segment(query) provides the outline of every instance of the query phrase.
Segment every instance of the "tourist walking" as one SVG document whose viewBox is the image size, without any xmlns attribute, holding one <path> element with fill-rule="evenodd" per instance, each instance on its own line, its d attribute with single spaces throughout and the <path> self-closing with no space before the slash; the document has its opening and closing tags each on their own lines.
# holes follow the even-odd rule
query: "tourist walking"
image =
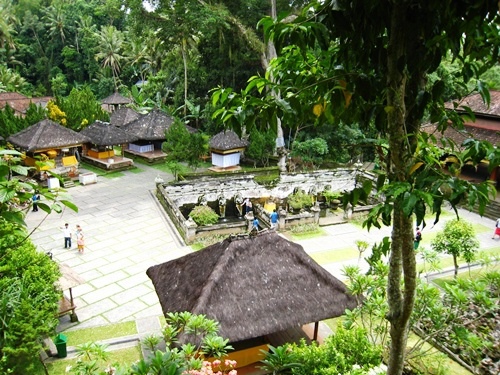
<svg viewBox="0 0 500 375">
<path fill-rule="evenodd" d="M 422 239 L 422 235 L 419 227 L 417 227 L 416 230 L 416 232 L 414 240 L 414 250 L 417 250 L 419 246 L 420 242 Z"/>
<path fill-rule="evenodd" d="M 275 208 L 271 214 L 270 213 L 271 229 L 277 229 L 278 225 L 279 216 Z"/>
<path fill-rule="evenodd" d="M 252 230 L 254 230 L 258 231 L 259 229 L 259 220 L 255 217 L 252 223 Z"/>
<path fill-rule="evenodd" d="M 79 253 L 84 253 L 84 244 L 85 246 L 84 239 L 84 234 L 82 229 L 80 225 L 76 225 L 76 229 L 75 236 L 77 241 L 77 245 Z"/>
<path fill-rule="evenodd" d="M 249 198 L 246 198 L 244 202 L 242 203 L 245 204 L 245 211 L 247 215 L 251 210 L 252 212 L 252 203 Z"/>
<path fill-rule="evenodd" d="M 495 236 L 500 236 L 500 219 L 499 217 L 496 221 L 494 235 L 493 233 L 492 239 L 494 239 L 497 237 Z"/>
<path fill-rule="evenodd" d="M 64 240 L 64 246 L 65 250 L 66 248 L 70 249 L 72 244 L 71 245 L 72 235 L 71 230 L 68 223 L 65 223 L 64 227 L 61 228 L 63 232 Z"/>
<path fill-rule="evenodd" d="M 39 211 L 38 210 L 38 202 L 40 199 L 40 195 L 38 190 L 35 190 L 35 191 L 32 197 L 32 201 L 33 207 L 32 211 L 35 212 Z"/>
</svg>

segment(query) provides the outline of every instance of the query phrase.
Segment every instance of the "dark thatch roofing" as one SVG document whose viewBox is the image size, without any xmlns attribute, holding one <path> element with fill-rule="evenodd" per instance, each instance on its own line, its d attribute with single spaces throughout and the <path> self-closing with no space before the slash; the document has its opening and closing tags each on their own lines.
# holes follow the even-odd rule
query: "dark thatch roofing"
<svg viewBox="0 0 500 375">
<path fill-rule="evenodd" d="M 147 140 L 151 141 L 156 140 L 161 140 L 165 139 L 165 133 L 169 128 L 173 122 L 173 118 L 165 113 L 155 109 L 148 114 L 141 117 L 129 123 L 123 125 L 121 128 L 141 140 Z"/>
<path fill-rule="evenodd" d="M 230 238 L 199 251 L 165 263 L 150 267 L 146 274 L 151 278 L 164 313 L 189 311 L 195 314 L 202 314 L 221 323 L 219 334 L 233 342 L 259 337 L 301 325 L 343 315 L 346 308 L 353 309 L 356 305 L 356 298 L 349 294 L 344 284 L 319 265 L 298 245 L 283 238 L 274 232 L 263 232 L 253 237 Z"/>
<path fill-rule="evenodd" d="M 225 130 L 213 136 L 210 141 L 209 144 L 211 148 L 224 151 L 241 148 L 248 146 L 248 141 L 240 139 L 240 138 L 234 131 L 230 130 Z"/>
<path fill-rule="evenodd" d="M 132 102 L 130 99 L 125 97 L 117 92 L 114 92 L 113 94 L 109 96 L 102 100 L 102 104 L 115 105 L 121 105 L 128 104 Z"/>
<path fill-rule="evenodd" d="M 27 151 L 32 151 L 55 148 L 60 148 L 79 145 L 90 141 L 89 138 L 84 135 L 62 126 L 48 119 L 45 119 L 9 137 L 8 141 L 15 145 L 24 149 Z"/>
<path fill-rule="evenodd" d="M 133 121 L 139 118 L 141 115 L 133 110 L 133 109 L 125 107 L 122 107 L 118 109 L 114 111 L 113 111 L 110 117 L 110 124 L 119 127 L 123 125 Z"/>
<path fill-rule="evenodd" d="M 136 141 L 137 137 L 134 136 L 121 129 L 106 122 L 103 122 L 98 120 L 81 131 L 80 133 L 88 137 L 92 143 L 101 146 L 107 146 L 118 145 Z"/>
</svg>

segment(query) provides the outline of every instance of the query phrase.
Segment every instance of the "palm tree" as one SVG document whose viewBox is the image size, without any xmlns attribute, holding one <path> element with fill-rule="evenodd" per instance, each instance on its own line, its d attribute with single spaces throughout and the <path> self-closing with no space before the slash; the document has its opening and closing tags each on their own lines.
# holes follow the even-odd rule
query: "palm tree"
<svg viewBox="0 0 500 375">
<path fill-rule="evenodd" d="M 117 90 L 117 80 L 121 67 L 121 62 L 124 58 L 123 53 L 125 46 L 124 34 L 113 26 L 102 26 L 100 32 L 95 34 L 98 40 L 98 46 L 99 52 L 95 56 L 96 61 L 101 61 L 103 68 L 110 68 L 113 76 L 115 86 L 115 90 Z"/>
<path fill-rule="evenodd" d="M 49 31 L 49 35 L 54 39 L 58 34 L 61 39 L 61 42 L 64 44 L 66 37 L 65 31 L 67 27 L 66 20 L 66 16 L 61 5 L 54 6 L 52 5 L 47 8 L 44 11 L 45 14 L 43 18 L 47 27 Z"/>
<path fill-rule="evenodd" d="M 0 3 L 0 49 L 8 48 L 15 49 L 13 34 L 15 33 L 14 26 L 17 22 L 17 19 L 14 14 L 9 0 L 1 0 Z"/>
</svg>

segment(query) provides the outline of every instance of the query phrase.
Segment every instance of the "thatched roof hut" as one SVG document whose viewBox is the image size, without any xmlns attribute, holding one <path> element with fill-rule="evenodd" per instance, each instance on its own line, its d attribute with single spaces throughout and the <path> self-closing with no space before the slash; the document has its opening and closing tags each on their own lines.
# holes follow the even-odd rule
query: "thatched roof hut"
<svg viewBox="0 0 500 375">
<path fill-rule="evenodd" d="M 109 112 L 112 112 L 118 109 L 123 105 L 131 104 L 132 100 L 126 97 L 125 97 L 117 92 L 114 92 L 113 94 L 109 96 L 102 100 L 102 107 Z"/>
<path fill-rule="evenodd" d="M 45 119 L 9 137 L 8 141 L 17 146 L 29 152 L 78 146 L 91 140 L 84 135 L 62 126 L 48 119 Z"/>
<path fill-rule="evenodd" d="M 225 130 L 215 135 L 210 139 L 209 144 L 210 148 L 215 151 L 219 151 L 224 152 L 231 150 L 238 150 L 243 149 L 248 146 L 248 141 L 241 139 L 234 131 L 230 130 Z"/>
<path fill-rule="evenodd" d="M 137 137 L 119 128 L 108 123 L 97 120 L 92 124 L 83 129 L 80 133 L 88 137 L 92 143 L 98 146 L 108 146 L 119 145 L 135 141 Z"/>
<path fill-rule="evenodd" d="M 238 166 L 240 163 L 241 152 L 248 146 L 248 141 L 241 139 L 233 130 L 225 130 L 213 136 L 209 142 L 209 145 L 211 149 L 212 164 L 217 167 L 222 168 L 226 168 Z"/>
<path fill-rule="evenodd" d="M 137 137 L 137 139 L 150 141 L 159 140 L 165 140 L 165 133 L 173 123 L 174 119 L 162 111 L 156 109 L 147 114 L 129 123 L 123 125 L 121 128 L 127 132 Z"/>
<path fill-rule="evenodd" d="M 109 96 L 102 100 L 102 104 L 115 105 L 121 105 L 130 104 L 132 101 L 128 98 L 125 97 L 117 92 L 114 92 L 113 94 Z"/>
<path fill-rule="evenodd" d="M 164 313 L 189 311 L 195 314 L 204 314 L 220 323 L 220 335 L 234 342 L 255 338 L 318 321 L 342 315 L 347 308 L 352 309 L 357 305 L 356 298 L 349 294 L 345 285 L 315 262 L 298 244 L 289 241 L 274 232 L 264 232 L 252 237 L 244 237 L 230 238 L 201 250 L 171 261 L 151 267 L 147 271 L 147 275 L 151 278 Z"/>
<path fill-rule="evenodd" d="M 123 125 L 131 122 L 138 119 L 141 115 L 132 109 L 127 107 L 123 107 L 116 110 L 111 114 L 110 119 L 110 124 L 116 126 L 120 127 Z"/>
</svg>

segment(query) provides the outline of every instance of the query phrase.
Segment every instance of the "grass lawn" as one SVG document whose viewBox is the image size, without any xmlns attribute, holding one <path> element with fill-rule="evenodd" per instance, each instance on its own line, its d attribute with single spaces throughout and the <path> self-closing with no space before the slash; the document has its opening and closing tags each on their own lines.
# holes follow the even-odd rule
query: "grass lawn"
<svg viewBox="0 0 500 375">
<path fill-rule="evenodd" d="M 304 240 L 318 237 L 322 236 L 326 236 L 328 234 L 321 228 L 319 227 L 314 230 L 297 233 L 287 232 L 287 233 L 291 238 L 293 240 Z"/>
<path fill-rule="evenodd" d="M 453 258 L 451 255 L 446 255 L 448 256 L 443 256 L 440 260 L 440 268 L 443 269 L 454 267 Z M 491 248 L 486 250 L 482 250 L 482 253 L 492 256 L 498 254 L 499 254 L 500 250 L 499 246 L 494 248 Z M 418 265 L 417 263 L 417 272 L 424 272 L 424 265 L 423 263 L 419 263 Z M 467 265 L 466 264 L 466 263 L 463 259 L 459 258 L 458 261 L 459 266 Z"/>
<path fill-rule="evenodd" d="M 129 321 L 120 323 L 83 329 L 62 332 L 67 336 L 67 340 L 68 346 L 75 346 L 90 342 L 95 342 L 118 337 L 133 335 L 138 333 L 136 327 L 135 321 Z"/>
<path fill-rule="evenodd" d="M 354 247 L 350 247 L 336 250 L 332 250 L 317 252 L 310 254 L 310 255 L 318 264 L 322 265 L 335 262 L 353 259 L 357 259 L 360 253 Z"/>
<path fill-rule="evenodd" d="M 115 363 L 120 364 L 130 365 L 138 360 L 142 359 L 141 349 L 139 345 L 128 348 L 118 350 L 114 351 L 109 351 L 109 359 L 105 362 L 111 364 Z M 48 373 L 51 375 L 65 375 L 67 366 L 74 366 L 76 362 L 76 357 L 71 359 L 60 359 L 50 363 L 47 363 Z M 41 375 L 45 374 L 41 367 L 34 375 Z"/>
<path fill-rule="evenodd" d="M 94 173 L 98 176 L 100 176 L 108 178 L 113 178 L 120 177 L 124 176 L 124 173 L 120 171 L 107 171 L 92 165 L 82 162 L 81 164 L 81 168 L 89 171 Z M 135 169 L 136 168 L 132 168 L 131 170 Z"/>
</svg>

